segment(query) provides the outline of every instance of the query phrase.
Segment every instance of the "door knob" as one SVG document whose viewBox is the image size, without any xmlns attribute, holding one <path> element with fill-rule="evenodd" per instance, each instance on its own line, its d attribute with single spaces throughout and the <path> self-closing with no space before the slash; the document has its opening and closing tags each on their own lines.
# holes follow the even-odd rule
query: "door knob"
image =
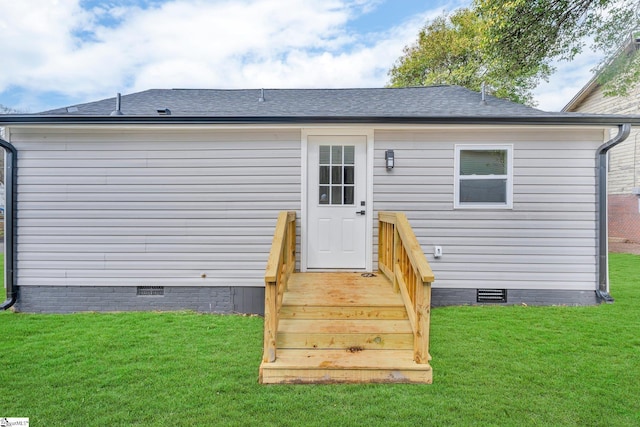
<svg viewBox="0 0 640 427">
<path fill-rule="evenodd" d="M 364 215 L 366 214 L 365 210 L 360 210 L 362 211 L 356 211 L 356 214 L 360 215 Z"/>
</svg>

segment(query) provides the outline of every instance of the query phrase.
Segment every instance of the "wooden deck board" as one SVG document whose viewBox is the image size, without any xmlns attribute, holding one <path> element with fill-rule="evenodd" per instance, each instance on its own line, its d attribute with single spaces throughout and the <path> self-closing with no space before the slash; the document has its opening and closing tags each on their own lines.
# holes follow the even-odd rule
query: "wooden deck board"
<svg viewBox="0 0 640 427">
<path fill-rule="evenodd" d="M 414 338 L 412 333 L 405 334 L 393 333 L 368 334 L 364 333 L 336 334 L 296 334 L 280 333 L 277 338 L 277 347 L 280 349 L 344 349 L 351 348 L 374 349 L 413 349 Z"/>
<path fill-rule="evenodd" d="M 260 374 L 260 382 L 263 384 L 323 384 L 346 383 L 407 383 L 432 384 L 432 370 L 369 369 L 371 370 L 347 369 L 332 370 L 324 369 L 303 369 L 273 370 L 261 367 Z"/>
<path fill-rule="evenodd" d="M 397 333 L 412 334 L 411 326 L 407 320 L 381 320 L 377 319 L 371 320 L 359 320 L 343 319 L 321 320 L 291 319 L 282 319 L 279 323 L 279 327 L 278 332 L 291 333 L 380 333 Z"/>
<path fill-rule="evenodd" d="M 267 364 L 270 369 L 316 369 L 320 368 L 376 370 L 380 369 L 417 370 L 422 371 L 431 369 L 430 364 L 418 364 L 413 361 L 413 350 L 368 350 L 353 352 L 342 349 L 317 351 L 301 349 L 303 350 L 280 350 L 276 362 Z"/>
<path fill-rule="evenodd" d="M 374 277 L 362 277 L 361 273 L 294 273 L 290 279 L 288 289 L 285 294 L 284 305 L 320 306 L 333 306 L 337 305 L 354 306 L 394 307 L 402 305 L 402 301 L 400 295 L 394 292 L 390 283 L 384 276 L 378 274 Z"/>
<path fill-rule="evenodd" d="M 383 307 L 374 305 L 368 306 L 364 305 L 358 306 L 318 306 L 296 305 L 286 305 L 281 308 L 280 315 L 280 319 L 336 319 L 340 318 L 345 319 L 386 319 L 390 320 L 395 319 L 409 319 L 404 305 L 388 306 Z"/>
</svg>

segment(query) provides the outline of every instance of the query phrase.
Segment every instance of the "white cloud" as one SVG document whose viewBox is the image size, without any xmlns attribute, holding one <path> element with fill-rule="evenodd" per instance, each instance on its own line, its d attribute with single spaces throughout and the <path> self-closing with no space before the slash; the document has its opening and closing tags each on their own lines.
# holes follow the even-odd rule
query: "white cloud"
<svg viewBox="0 0 640 427">
<path fill-rule="evenodd" d="M 20 87 L 23 100 L 10 106 L 35 111 L 60 106 L 47 104 L 46 95 L 52 92 L 69 104 L 152 88 L 196 88 L 381 87 L 388 81 L 387 71 L 401 54 L 404 46 L 414 41 L 418 31 L 428 19 L 466 4 L 466 0 L 454 0 L 429 10 L 382 33 L 355 33 L 349 23 L 374 7 L 383 0 L 172 0 L 163 3 L 147 2 L 145 7 L 124 6 L 128 2 L 105 2 L 90 9 L 82 9 L 79 0 L 0 0 L 0 50 L 4 56 L 0 77 L 0 94 Z M 535 92 L 540 108 L 551 111 L 561 109 L 591 77 L 591 69 L 597 58 L 588 51 L 569 64 L 560 64 L 550 83 L 541 85 Z"/>
<path fill-rule="evenodd" d="M 387 80 L 386 73 L 406 44 L 411 42 L 427 18 L 441 13 L 442 8 L 423 14 L 384 33 L 357 34 L 349 30 L 349 21 L 374 7 L 381 0 L 239 0 L 231 1 L 173 0 L 155 7 L 101 6 L 86 10 L 79 6 L 79 0 L 32 0 L 28 1 L 0 0 L 0 48 L 5 59 L 0 77 L 0 93 L 12 87 L 19 87 L 30 97 L 38 93 L 57 92 L 79 102 L 113 95 L 116 91 L 129 92 L 151 88 L 192 87 L 344 87 L 383 86 Z"/>
<path fill-rule="evenodd" d="M 26 85 L 33 84 L 30 80 L 35 71 L 47 66 L 50 62 L 60 56 L 67 54 L 73 47 L 74 41 L 70 34 L 73 29 L 88 24 L 89 20 L 89 15 L 79 7 L 76 1 L 72 0 L 16 2 L 9 0 L 0 0 L 0 30 L 2 34 L 0 41 L 0 50 L 3 56 L 3 71 L 0 75 L 0 90 L 4 89 L 9 85 Z"/>
<path fill-rule="evenodd" d="M 245 63 L 242 67 L 243 72 L 242 81 L 234 82 L 241 86 L 250 86 L 275 87 L 379 87 L 387 83 L 387 71 L 399 56 L 404 46 L 413 40 L 426 16 L 421 16 L 403 26 L 396 28 L 385 34 L 379 34 L 367 44 L 361 44 L 346 52 L 316 52 L 298 49 L 288 52 L 286 56 L 280 58 L 276 57 L 262 61 Z"/>
<path fill-rule="evenodd" d="M 547 111 L 560 111 L 589 81 L 594 76 L 593 69 L 602 58 L 602 54 L 592 51 L 587 48 L 580 54 L 575 57 L 573 61 L 567 62 L 556 63 L 557 70 L 551 77 L 548 83 L 542 83 L 534 92 L 535 98 L 538 103 L 537 108 Z"/>
</svg>

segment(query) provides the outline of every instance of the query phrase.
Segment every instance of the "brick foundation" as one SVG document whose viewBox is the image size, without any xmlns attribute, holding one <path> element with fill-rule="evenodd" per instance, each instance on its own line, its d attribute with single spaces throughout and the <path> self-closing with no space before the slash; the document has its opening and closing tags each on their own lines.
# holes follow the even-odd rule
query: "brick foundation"
<svg viewBox="0 0 640 427">
<path fill-rule="evenodd" d="M 632 195 L 608 195 L 608 217 L 609 237 L 619 238 L 623 238 L 633 242 L 640 243 L 640 225 L 639 196 L 630 194 Z"/>
<path fill-rule="evenodd" d="M 199 312 L 264 314 L 264 288 L 252 287 L 164 287 L 164 295 L 137 295 L 136 287 L 38 286 L 26 286 L 19 288 L 15 309 L 20 312 L 37 313 L 69 313 L 78 312 L 167 311 L 190 310 Z M 507 290 L 507 302 L 499 305 L 518 305 L 524 303 L 528 305 L 593 305 L 599 303 L 594 291 L 540 290 Z M 465 305 L 476 305 L 476 289 L 448 289 L 434 288 L 432 292 L 432 306 Z"/>
<path fill-rule="evenodd" d="M 199 312 L 264 314 L 264 288 L 248 287 L 167 287 L 163 289 L 164 295 L 137 295 L 137 287 L 39 286 L 23 286 L 18 289 L 18 299 L 14 309 L 21 312 L 40 313 L 67 313 L 91 311 L 100 312 L 143 311 L 168 311 L 191 310 Z"/>
<path fill-rule="evenodd" d="M 556 305 L 577 306 L 585 306 L 599 304 L 595 291 L 544 290 L 528 289 L 519 289 L 515 290 L 509 289 L 507 292 L 507 299 L 506 303 L 497 303 L 497 305 L 519 305 L 524 304 L 538 306 Z M 432 288 L 432 306 L 465 305 L 485 305 L 491 303 L 476 303 L 477 289 L 450 289 Z"/>
</svg>

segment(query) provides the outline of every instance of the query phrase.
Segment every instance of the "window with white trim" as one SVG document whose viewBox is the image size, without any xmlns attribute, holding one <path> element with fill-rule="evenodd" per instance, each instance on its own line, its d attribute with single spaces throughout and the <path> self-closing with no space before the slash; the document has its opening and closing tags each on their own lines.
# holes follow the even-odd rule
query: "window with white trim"
<svg viewBox="0 0 640 427">
<path fill-rule="evenodd" d="M 512 208 L 513 182 L 513 145 L 455 145 L 455 165 L 454 169 L 455 177 L 454 186 L 455 190 L 454 208 L 503 208 L 508 209 Z"/>
</svg>

